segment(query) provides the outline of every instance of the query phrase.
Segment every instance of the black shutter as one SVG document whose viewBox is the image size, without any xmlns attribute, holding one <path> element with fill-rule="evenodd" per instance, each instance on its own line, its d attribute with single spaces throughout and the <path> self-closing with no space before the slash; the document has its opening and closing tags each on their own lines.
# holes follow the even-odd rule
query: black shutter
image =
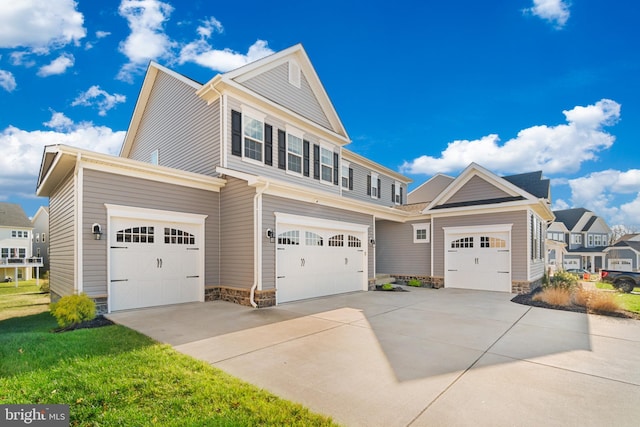
<svg viewBox="0 0 640 427">
<path fill-rule="evenodd" d="M 304 139 L 303 144 L 303 175 L 307 177 L 309 177 L 310 173 L 310 142 Z"/>
<path fill-rule="evenodd" d="M 232 110 L 232 155 L 241 156 L 242 154 L 242 140 L 241 117 L 241 113 Z"/>
<path fill-rule="evenodd" d="M 273 153 L 272 126 L 265 123 L 264 127 L 265 131 L 265 161 L 264 161 L 266 165 L 272 166 L 272 161 Z"/>
<path fill-rule="evenodd" d="M 286 132 L 279 129 L 278 132 L 278 169 L 286 169 Z"/>
<path fill-rule="evenodd" d="M 372 192 L 371 185 L 371 175 L 367 175 L 367 195 L 371 196 L 371 190 Z"/>
<path fill-rule="evenodd" d="M 381 197 L 381 180 L 379 179 L 378 178 L 377 183 L 378 199 L 382 198 Z"/>
<path fill-rule="evenodd" d="M 315 144 L 313 146 L 313 169 L 314 179 L 320 179 L 320 149 L 319 145 Z"/>
<path fill-rule="evenodd" d="M 392 184 L 392 188 L 391 195 L 392 203 L 395 203 L 395 184 Z"/>
<path fill-rule="evenodd" d="M 349 190 L 353 190 L 353 169 L 351 168 L 349 168 Z"/>
<path fill-rule="evenodd" d="M 403 189 L 404 188 L 400 187 L 400 192 L 399 190 L 400 198 L 400 204 L 403 204 Z"/>
<path fill-rule="evenodd" d="M 338 153 L 334 153 L 333 163 L 334 165 L 334 185 L 338 185 L 339 181 L 339 157 Z"/>
</svg>

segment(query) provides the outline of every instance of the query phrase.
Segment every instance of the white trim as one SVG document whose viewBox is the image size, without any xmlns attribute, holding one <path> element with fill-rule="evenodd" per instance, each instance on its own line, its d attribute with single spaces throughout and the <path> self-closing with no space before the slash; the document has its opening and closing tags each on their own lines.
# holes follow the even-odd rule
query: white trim
<svg viewBox="0 0 640 427">
<path fill-rule="evenodd" d="M 257 110 L 244 104 L 241 104 L 240 107 L 241 112 L 243 116 L 246 115 L 256 120 L 260 121 L 264 124 L 267 114 L 263 112 Z M 243 124 L 243 136 L 244 134 L 244 122 Z"/>
<path fill-rule="evenodd" d="M 295 225 L 316 228 L 320 228 L 345 231 L 349 231 L 368 234 L 369 225 L 338 221 L 313 217 L 297 215 L 279 212 L 274 212 L 276 219 L 276 226 L 279 224 Z M 363 242 L 363 248 L 365 243 L 369 242 Z"/>
<path fill-rule="evenodd" d="M 221 141 L 221 152 L 222 160 L 221 164 L 223 167 L 227 167 L 228 159 L 227 160 L 228 152 L 228 146 L 227 148 L 228 140 L 228 122 L 227 95 L 225 94 L 221 96 L 222 104 L 222 113 L 223 117 L 221 125 L 222 138 Z"/>
<path fill-rule="evenodd" d="M 379 196 L 380 188 L 378 188 L 378 181 L 379 177 L 378 173 L 376 173 L 372 171 L 370 171 L 371 181 L 371 186 L 370 197 L 373 199 L 377 199 L 381 198 Z M 375 187 L 376 191 L 375 196 L 373 190 Z"/>
<path fill-rule="evenodd" d="M 111 249 L 111 227 L 113 218 L 121 218 L 138 219 L 148 221 L 153 221 L 177 223 L 183 223 L 198 226 L 198 233 L 201 244 L 199 267 L 199 289 L 200 301 L 204 301 L 205 263 L 206 240 L 205 235 L 205 221 L 208 215 L 187 213 L 172 211 L 143 208 L 111 204 L 104 203 L 107 213 L 107 223 L 106 232 L 103 228 L 103 233 L 106 233 L 107 261 L 106 265 L 107 275 L 107 311 L 111 314 Z"/>
<path fill-rule="evenodd" d="M 299 128 L 286 124 L 285 127 L 285 132 L 288 134 L 292 134 L 292 135 L 297 137 L 302 140 L 304 140 L 304 134 L 305 132 Z"/>
<path fill-rule="evenodd" d="M 428 223 L 415 223 L 411 224 L 413 228 L 413 243 L 422 244 L 426 243 L 430 243 L 430 230 L 431 232 L 430 222 L 426 222 Z M 416 234 L 418 230 L 426 230 L 427 234 L 425 239 L 417 239 L 417 238 Z"/>
<path fill-rule="evenodd" d="M 446 234 L 461 234 L 470 233 L 493 232 L 504 232 L 506 231 L 511 232 L 513 224 L 510 224 L 497 224 L 489 225 L 467 226 L 446 227 L 442 227 Z"/>
<path fill-rule="evenodd" d="M 77 199 L 76 203 L 77 209 L 76 221 L 77 235 L 77 248 L 76 269 L 76 273 L 78 276 L 76 279 L 76 290 L 79 295 L 83 291 L 83 263 L 83 240 L 85 235 L 85 231 L 83 228 L 83 199 L 82 195 L 84 194 L 83 187 L 84 176 L 83 172 L 84 168 L 80 167 L 80 160 L 79 158 L 76 180 L 77 178 L 77 196 L 76 194 Z"/>
</svg>

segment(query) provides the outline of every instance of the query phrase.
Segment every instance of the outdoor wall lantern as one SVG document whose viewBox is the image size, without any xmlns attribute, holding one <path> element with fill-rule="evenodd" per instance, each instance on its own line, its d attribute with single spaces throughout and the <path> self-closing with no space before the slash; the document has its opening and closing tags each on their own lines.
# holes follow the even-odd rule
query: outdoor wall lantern
<svg viewBox="0 0 640 427">
<path fill-rule="evenodd" d="M 275 234 L 272 229 L 271 230 L 270 228 L 266 230 L 266 237 L 269 238 L 270 243 L 274 243 L 275 241 Z"/>
<path fill-rule="evenodd" d="M 371 244 L 369 245 L 375 246 L 376 242 L 375 239 L 371 238 L 373 239 L 370 239 L 369 243 Z"/>
<path fill-rule="evenodd" d="M 92 231 L 95 240 L 101 240 L 102 234 L 101 225 L 97 223 L 94 223 L 92 226 Z"/>
</svg>

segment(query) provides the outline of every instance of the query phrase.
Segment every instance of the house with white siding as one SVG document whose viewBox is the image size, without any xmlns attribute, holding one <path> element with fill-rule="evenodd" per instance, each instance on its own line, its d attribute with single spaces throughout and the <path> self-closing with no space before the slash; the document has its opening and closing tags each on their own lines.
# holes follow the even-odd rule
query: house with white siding
<svg viewBox="0 0 640 427">
<path fill-rule="evenodd" d="M 31 222 L 20 205 L 11 203 L 0 202 L 0 281 L 11 281 L 28 280 L 34 277 L 32 274 L 34 268 L 38 269 L 43 266 L 42 262 L 42 258 L 34 258 L 32 255 L 32 237 L 33 227 Z"/>
<path fill-rule="evenodd" d="M 438 175 L 408 194 L 409 178 L 347 149 L 350 139 L 302 45 L 294 46 L 200 84 L 154 62 L 149 65 L 120 155 L 111 156 L 61 145 L 45 147 L 36 194 L 50 198 L 50 283 L 53 298 L 83 291 L 97 301 L 102 312 L 193 301 L 221 299 L 258 307 L 347 292 L 368 290 L 381 272 L 403 278 L 418 278 L 431 285 L 523 293 L 540 284 L 544 271 L 546 223 L 551 220 L 549 183 L 540 172 L 501 177 L 473 163 L 456 178 Z"/>
</svg>

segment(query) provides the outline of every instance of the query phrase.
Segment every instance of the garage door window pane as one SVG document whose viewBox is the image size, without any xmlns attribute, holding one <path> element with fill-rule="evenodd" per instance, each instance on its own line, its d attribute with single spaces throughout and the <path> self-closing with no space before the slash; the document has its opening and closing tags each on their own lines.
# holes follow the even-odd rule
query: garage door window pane
<svg viewBox="0 0 640 427">
<path fill-rule="evenodd" d="M 485 236 L 481 236 L 480 239 L 480 247 L 483 248 L 506 248 L 506 240 L 492 237 Z"/>
<path fill-rule="evenodd" d="M 123 229 L 116 232 L 116 241 L 122 243 L 154 243 L 154 227 L 133 227 L 131 228 Z"/>
<path fill-rule="evenodd" d="M 350 235 L 348 237 L 348 247 L 361 247 L 361 240 L 354 236 Z"/>
<path fill-rule="evenodd" d="M 278 239 L 278 244 L 283 245 L 299 245 L 299 231 L 297 230 L 291 230 L 293 231 L 289 231 L 279 234 Z"/>
<path fill-rule="evenodd" d="M 344 236 L 342 235 L 335 235 L 330 238 L 329 241 L 328 245 L 331 247 L 343 247 L 344 245 Z"/>
<path fill-rule="evenodd" d="M 165 244 L 193 245 L 195 244 L 195 235 L 179 229 L 164 227 L 164 240 Z"/>
<path fill-rule="evenodd" d="M 473 248 L 474 246 L 474 238 L 472 237 L 465 237 L 458 239 L 451 242 L 451 248 Z"/>
<path fill-rule="evenodd" d="M 315 233 L 307 231 L 305 233 L 306 246 L 323 246 L 323 238 L 319 235 Z"/>
</svg>

